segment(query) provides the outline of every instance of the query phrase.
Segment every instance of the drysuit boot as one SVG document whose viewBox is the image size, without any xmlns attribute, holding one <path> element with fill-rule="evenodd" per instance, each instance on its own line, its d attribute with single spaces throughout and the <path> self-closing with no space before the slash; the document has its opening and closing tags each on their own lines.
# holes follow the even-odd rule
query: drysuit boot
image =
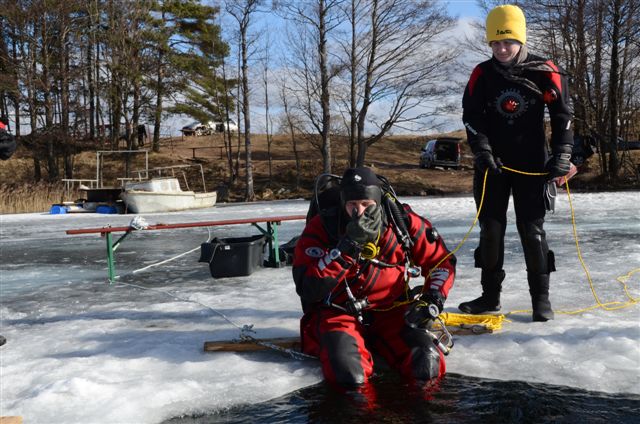
<svg viewBox="0 0 640 424">
<path fill-rule="evenodd" d="M 549 274 L 535 274 L 527 273 L 528 280 L 532 302 L 533 311 L 532 316 L 533 321 L 543 322 L 554 319 L 554 314 L 549 299 Z"/>
<path fill-rule="evenodd" d="M 499 311 L 501 307 L 500 302 L 500 294 L 502 282 L 505 277 L 505 273 L 503 270 L 497 271 L 488 271 L 482 270 L 481 279 L 481 283 L 483 291 L 480 297 L 471 301 L 461 303 L 458 307 L 461 312 L 472 314 L 479 314 L 487 312 L 494 312 Z"/>
</svg>

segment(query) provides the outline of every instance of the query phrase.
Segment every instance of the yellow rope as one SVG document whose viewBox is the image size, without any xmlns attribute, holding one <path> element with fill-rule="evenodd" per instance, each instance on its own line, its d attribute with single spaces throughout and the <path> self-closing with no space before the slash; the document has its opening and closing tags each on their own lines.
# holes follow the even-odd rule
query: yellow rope
<svg viewBox="0 0 640 424">
<path fill-rule="evenodd" d="M 488 329 L 493 331 L 501 329 L 504 321 L 507 321 L 505 315 L 499 314 L 484 314 L 474 315 L 445 312 L 439 316 L 447 326 L 457 326 L 462 328 L 469 327 L 476 325 L 481 325 Z"/>
<path fill-rule="evenodd" d="M 488 173 L 489 172 L 485 172 L 483 183 L 483 188 L 481 197 L 480 202 L 477 213 L 472 224 L 460 243 L 456 247 L 455 249 L 450 252 L 443 258 L 434 266 L 430 270 L 425 280 L 428 280 L 434 270 L 441 264 L 461 248 L 466 241 L 476 224 L 479 218 L 479 216 L 484 200 L 485 189 Z M 382 308 L 372 309 L 375 311 L 385 312 L 400 306 L 411 303 L 415 300 L 411 299 L 407 299 L 407 300 L 398 302 L 394 302 L 390 307 L 386 308 Z M 408 283 L 406 283 L 406 291 L 408 294 Z"/>
<path fill-rule="evenodd" d="M 573 206 L 569 188 L 568 181 L 565 180 L 565 184 L 571 213 L 571 218 L 576 249 L 579 260 L 587 278 L 592 293 L 597 305 L 573 311 L 561 311 L 558 313 L 567 314 L 576 314 L 584 312 L 588 310 L 594 309 L 599 307 L 609 311 L 613 310 L 622 309 L 636 304 L 640 298 L 634 298 L 629 293 L 627 283 L 631 277 L 632 274 L 640 271 L 640 268 L 636 268 L 625 275 L 617 277 L 616 280 L 622 284 L 624 292 L 629 300 L 625 302 L 615 301 L 602 304 L 597 294 L 590 274 L 584 261 L 579 244 L 575 219 L 575 212 Z"/>
<path fill-rule="evenodd" d="M 428 279 L 436 268 L 451 256 L 457 252 L 462 246 L 465 243 L 476 224 L 479 218 L 480 213 L 484 202 L 486 183 L 488 175 L 488 169 L 484 176 L 481 197 L 476 215 L 469 229 L 459 244 L 433 267 L 430 270 L 428 274 L 426 279 Z"/>
<path fill-rule="evenodd" d="M 631 278 L 632 273 L 640 272 L 640 268 L 636 268 L 625 275 L 617 277 L 616 280 L 622 284 L 624 292 L 629 300 L 625 302 L 616 301 L 604 303 L 601 302 L 597 294 L 591 277 L 583 258 L 579 244 L 577 232 L 577 227 L 575 219 L 575 211 L 573 206 L 567 178 L 564 182 L 566 189 L 570 208 L 573 233 L 578 257 L 589 283 L 591 291 L 597 304 L 582 309 L 570 311 L 557 311 L 555 313 L 571 315 L 582 313 L 593 309 L 602 308 L 609 311 L 613 310 L 622 309 L 636 304 L 640 299 L 630 295 L 627 283 Z M 440 316 L 446 324 L 455 326 L 459 319 L 463 325 L 481 324 L 488 325 L 484 321 L 486 316 L 493 317 L 502 317 L 495 319 L 499 320 L 499 326 L 494 329 L 501 328 L 505 315 L 480 315 L 458 314 L 444 313 Z M 430 277 L 433 271 L 442 263 L 459 250 L 466 241 L 477 222 L 484 203 L 488 170 L 486 170 L 484 176 L 481 197 L 473 223 L 459 244 L 433 267 L 431 269 L 426 279 Z M 502 169 L 518 174 L 533 176 L 543 176 L 548 174 L 545 172 L 526 172 L 502 166 Z M 384 309 L 375 309 L 379 311 L 385 311 L 414 301 L 411 299 L 406 301 L 394 303 L 390 308 Z M 507 313 L 506 315 L 525 313 L 530 313 L 532 310 L 517 310 Z"/>
<path fill-rule="evenodd" d="M 577 314 L 590 310 L 600 308 L 607 310 L 615 310 L 625 308 L 637 303 L 640 298 L 633 298 L 628 291 L 627 281 L 631 278 L 631 274 L 640 271 L 640 268 L 634 269 L 624 276 L 617 277 L 616 280 L 623 284 L 623 289 L 629 301 L 625 302 L 613 301 L 615 302 L 602 303 L 597 294 L 592 279 L 582 255 L 578 240 L 577 227 L 575 219 L 575 211 L 573 206 L 567 178 L 564 182 L 567 193 L 570 208 L 572 225 L 573 232 L 576 249 L 579 260 L 587 278 L 591 291 L 596 302 L 596 305 L 572 311 L 556 311 L 557 313 L 570 315 Z M 517 170 L 503 166 L 502 168 L 508 171 L 519 174 L 525 175 L 540 176 L 545 175 L 548 173 L 526 172 Z M 522 310 L 520 311 L 512 311 L 507 314 L 528 313 L 532 310 Z M 483 196 L 485 187 L 483 185 Z M 616 305 L 615 307 L 609 305 Z"/>
<path fill-rule="evenodd" d="M 626 283 L 631 279 L 631 275 L 637 272 L 640 272 L 640 268 L 636 268 L 625 275 L 617 277 L 616 280 L 623 285 L 623 288 L 627 297 L 631 298 L 632 299 L 636 302 L 640 299 L 637 298 L 632 298 L 628 291 L 628 287 Z"/>
<path fill-rule="evenodd" d="M 500 167 L 505 170 L 509 171 L 513 173 L 531 176 L 543 176 L 549 174 L 546 172 L 530 172 L 522 171 L 514 169 L 504 166 Z M 484 191 L 484 186 L 483 189 Z"/>
</svg>

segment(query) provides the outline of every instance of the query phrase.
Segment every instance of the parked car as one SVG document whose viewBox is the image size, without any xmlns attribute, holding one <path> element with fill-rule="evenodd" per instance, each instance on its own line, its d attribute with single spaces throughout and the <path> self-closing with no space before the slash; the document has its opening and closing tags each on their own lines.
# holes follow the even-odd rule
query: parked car
<svg viewBox="0 0 640 424">
<path fill-rule="evenodd" d="M 183 127 L 181 130 L 184 136 L 197 136 L 210 135 L 212 131 L 211 126 L 202 123 L 197 121 L 195 121 Z"/>
<path fill-rule="evenodd" d="M 456 170 L 460 168 L 461 154 L 460 144 L 461 140 L 457 138 L 439 138 L 437 139 L 429 140 L 421 150 L 421 152 L 419 164 L 421 168 L 433 168 L 437 166 L 443 167 L 445 169 L 452 168 Z"/>
<path fill-rule="evenodd" d="M 231 132 L 238 131 L 238 126 L 236 122 L 234 120 L 230 119 L 229 118 L 227 125 L 228 127 Z"/>
<path fill-rule="evenodd" d="M 618 144 L 617 149 L 620 150 L 636 150 L 640 149 L 640 140 L 630 141 L 624 140 L 620 138 L 618 138 Z"/>
<path fill-rule="evenodd" d="M 578 167 L 584 164 L 594 153 L 594 147 L 597 147 L 596 142 L 594 138 L 590 136 L 586 136 L 574 135 L 574 142 L 572 150 L 571 162 Z"/>
<path fill-rule="evenodd" d="M 223 132 L 227 130 L 222 122 L 216 122 L 210 121 L 209 125 L 214 131 L 219 132 Z M 234 132 L 238 130 L 238 126 L 234 120 L 230 119 L 229 118 L 227 125 L 229 131 Z"/>
</svg>

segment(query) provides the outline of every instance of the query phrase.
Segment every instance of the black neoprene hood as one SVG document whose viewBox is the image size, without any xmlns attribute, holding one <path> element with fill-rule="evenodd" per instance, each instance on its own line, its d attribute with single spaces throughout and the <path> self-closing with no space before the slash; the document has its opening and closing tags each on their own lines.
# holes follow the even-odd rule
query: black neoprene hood
<svg viewBox="0 0 640 424">
<path fill-rule="evenodd" d="M 370 168 L 362 167 L 347 169 L 343 175 L 340 185 L 341 199 L 343 204 L 351 200 L 357 200 L 368 199 L 376 201 L 377 205 L 381 203 L 382 190 L 381 190 L 380 181 L 376 175 Z"/>
</svg>

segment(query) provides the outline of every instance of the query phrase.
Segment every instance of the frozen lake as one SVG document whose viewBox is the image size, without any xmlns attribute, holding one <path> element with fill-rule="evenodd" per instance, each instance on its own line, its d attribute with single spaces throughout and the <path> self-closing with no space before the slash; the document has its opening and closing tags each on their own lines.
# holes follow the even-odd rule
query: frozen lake
<svg viewBox="0 0 640 424">
<path fill-rule="evenodd" d="M 205 415 L 240 407 L 239 421 L 251 421 L 252 412 L 242 407 L 276 399 L 322 381 L 321 369 L 314 361 L 289 359 L 278 353 L 243 354 L 203 352 L 203 341 L 237 338 L 241 326 L 253 323 L 257 337 L 296 336 L 301 311 L 289 268 L 261 269 L 250 276 L 212 280 L 206 263 L 198 263 L 199 245 L 210 237 L 246 236 L 259 233 L 251 225 L 134 232 L 116 250 L 116 272 L 121 276 L 115 285 L 106 283 L 106 242 L 97 235 L 68 236 L 67 229 L 128 225 L 133 216 L 82 214 L 68 215 L 22 214 L 1 216 L 0 255 L 0 324 L 7 343 L 0 348 L 0 416 L 21 415 L 26 423 L 158 423 L 175 417 Z M 510 314 L 502 330 L 493 334 L 459 337 L 446 365 L 453 375 L 513 382 L 567 386 L 575 389 L 630 397 L 637 408 L 640 391 L 640 310 L 636 302 L 640 295 L 640 192 L 572 194 L 579 245 L 593 283 L 591 288 L 576 251 L 567 196 L 560 194 L 555 215 L 548 215 L 545 227 L 551 249 L 555 251 L 558 271 L 552 274 L 551 297 L 557 318 L 547 323 L 531 323 L 530 312 Z M 462 239 L 476 215 L 472 197 L 402 199 L 430 219 L 452 250 Z M 291 201 L 221 206 L 193 212 L 143 215 L 149 224 L 193 222 L 306 213 L 307 201 Z M 502 304 L 504 312 L 528 310 L 530 306 L 524 261 L 512 212 L 506 238 L 505 279 Z M 479 295 L 479 270 L 473 268 L 473 254 L 478 238 L 477 227 L 458 253 L 457 279 L 444 310 L 457 313 L 457 304 Z M 301 232 L 304 221 L 290 221 L 279 226 L 281 243 Z M 194 249 L 191 253 L 159 266 L 151 265 Z M 607 308 L 596 308 L 596 297 Z"/>
</svg>

